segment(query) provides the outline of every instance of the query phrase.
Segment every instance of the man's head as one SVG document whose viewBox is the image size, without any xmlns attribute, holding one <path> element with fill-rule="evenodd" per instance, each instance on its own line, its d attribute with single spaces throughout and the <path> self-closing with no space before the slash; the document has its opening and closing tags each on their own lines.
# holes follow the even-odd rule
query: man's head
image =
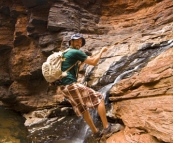
<svg viewBox="0 0 173 143">
<path fill-rule="evenodd" d="M 85 40 L 81 34 L 77 33 L 77 34 L 72 35 L 70 41 L 69 40 L 69 45 L 77 49 L 81 49 L 79 48 L 85 45 Z"/>
</svg>

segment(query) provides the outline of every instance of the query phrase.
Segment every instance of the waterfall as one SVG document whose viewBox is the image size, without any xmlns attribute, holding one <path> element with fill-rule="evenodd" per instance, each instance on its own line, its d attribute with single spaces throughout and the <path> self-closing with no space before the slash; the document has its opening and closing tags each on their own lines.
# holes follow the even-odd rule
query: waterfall
<svg viewBox="0 0 173 143">
<path fill-rule="evenodd" d="M 81 122 L 80 125 L 79 133 L 74 134 L 74 136 L 69 140 L 61 140 L 53 142 L 54 143 L 84 143 L 89 127 L 85 122 Z M 141 64 L 138 65 L 133 69 L 126 71 L 119 75 L 114 81 L 114 82 L 109 84 L 105 86 L 99 90 L 97 91 L 99 92 L 104 96 L 105 104 L 106 106 L 109 102 L 108 101 L 109 96 L 108 98 L 109 93 L 108 95 L 110 89 L 111 89 L 113 85 L 119 82 L 123 77 L 132 72 L 136 71 L 140 68 Z M 95 110 L 91 110 L 90 112 L 93 119 L 94 121 L 97 117 L 98 116 L 96 111 Z"/>
<path fill-rule="evenodd" d="M 155 57 L 166 50 L 172 47 L 173 45 L 173 40 L 168 40 L 170 41 L 165 41 L 159 44 L 160 46 L 153 45 L 145 46 L 144 46 L 131 56 L 130 56 L 126 59 L 123 58 L 118 64 L 120 65 L 116 67 L 116 63 L 115 61 L 115 65 L 110 66 L 110 71 L 105 74 L 105 78 L 104 75 L 103 78 L 107 79 L 102 83 L 102 85 L 108 84 L 99 90 L 98 90 L 104 97 L 105 101 L 105 105 L 110 105 L 109 102 L 109 92 L 111 88 L 123 79 L 127 78 L 127 77 L 132 75 L 134 72 L 138 72 L 138 70 L 144 66 L 150 59 Z M 51 127 L 50 125 L 50 130 L 43 134 L 42 133 L 41 131 L 35 132 L 36 133 L 32 135 L 32 137 L 36 137 L 36 135 L 39 139 L 43 136 L 44 137 L 49 137 L 49 131 L 50 133 L 55 138 L 49 139 L 44 139 L 45 142 L 42 143 L 94 143 L 94 140 L 89 140 L 88 142 L 87 138 L 91 136 L 91 131 L 88 125 L 84 122 L 83 117 L 79 118 L 75 116 L 67 115 L 66 117 L 65 115 L 63 120 L 59 122 L 58 121 Z M 94 110 L 90 110 L 92 117 L 98 128 L 102 128 L 102 126 L 99 118 L 97 118 L 97 112 Z M 54 130 L 59 131 L 55 133 L 55 135 L 50 131 Z M 34 141 L 32 142 L 34 143 L 38 143 L 38 140 Z M 42 134 L 38 137 L 37 134 Z M 109 77 L 111 80 L 108 79 Z M 86 75 L 89 76 L 91 75 Z M 72 126 L 70 125 L 73 124 Z M 44 126 L 46 125 L 41 125 Z M 52 141 L 54 142 L 49 142 Z"/>
<path fill-rule="evenodd" d="M 104 97 L 105 101 L 105 105 L 109 104 L 108 103 L 108 96 L 107 96 L 109 91 L 112 87 L 113 85 L 117 83 L 126 75 L 137 70 L 137 68 L 138 70 L 141 64 L 139 64 L 139 65 L 135 67 L 135 68 L 128 71 L 126 71 L 119 75 L 114 81 L 114 82 L 107 85 L 102 88 L 97 92 L 100 92 Z M 71 142 L 70 143 L 84 143 L 84 141 L 86 137 L 87 132 L 89 128 L 89 126 L 84 122 L 85 123 L 80 122 L 82 123 L 80 129 L 79 128 L 79 133 L 74 134 L 73 138 L 70 139 Z M 94 121 L 95 118 L 96 120 L 97 113 L 96 111 L 90 111 L 91 115 Z M 69 141 L 70 140 L 61 140 L 59 141 L 54 142 L 56 143 L 69 143 Z"/>
<path fill-rule="evenodd" d="M 107 85 L 100 89 L 99 92 L 102 93 L 103 97 L 104 95 L 105 104 L 106 106 L 109 102 L 108 101 L 109 96 L 108 98 L 109 93 L 108 93 L 110 89 L 111 89 L 113 85 L 117 84 L 123 77 L 130 73 L 138 70 L 142 64 L 137 65 L 134 69 L 133 69 L 126 71 L 119 75 L 114 81 L 114 82 Z"/>
</svg>

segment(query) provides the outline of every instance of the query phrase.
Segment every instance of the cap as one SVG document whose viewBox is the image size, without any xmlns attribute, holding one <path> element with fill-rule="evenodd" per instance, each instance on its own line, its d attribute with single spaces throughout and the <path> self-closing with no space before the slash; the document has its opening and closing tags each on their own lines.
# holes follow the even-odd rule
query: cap
<svg viewBox="0 0 173 143">
<path fill-rule="evenodd" d="M 82 46 L 84 46 L 86 42 L 85 41 L 85 40 L 82 35 L 82 34 L 77 33 L 77 34 L 72 35 L 70 40 L 69 43 L 70 46 L 70 41 L 73 40 L 80 39 L 81 37 L 82 41 Z"/>
</svg>

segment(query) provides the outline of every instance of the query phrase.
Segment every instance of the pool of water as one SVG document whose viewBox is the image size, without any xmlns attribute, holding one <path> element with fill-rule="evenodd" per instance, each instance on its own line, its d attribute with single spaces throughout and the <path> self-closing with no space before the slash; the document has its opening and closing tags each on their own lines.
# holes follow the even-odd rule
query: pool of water
<svg viewBox="0 0 173 143">
<path fill-rule="evenodd" d="M 28 128 L 30 135 L 28 136 L 32 141 L 32 143 L 84 143 L 87 135 L 91 133 L 88 126 L 84 121 L 83 118 L 72 115 L 74 116 L 65 116 L 63 119 L 59 120 L 61 118 L 57 118 L 51 119 L 51 118 L 46 121 L 42 123 L 37 124 L 29 127 Z M 91 142 L 86 142 L 89 143 L 93 143 Z"/>
<path fill-rule="evenodd" d="M 14 111 L 3 106 L 0 106 L 0 143 L 30 143 L 32 142 L 27 139 L 28 132 L 24 124 L 25 119 L 18 113 Z"/>
<path fill-rule="evenodd" d="M 45 122 L 27 127 L 24 126 L 25 118 L 19 113 L 10 109 L 0 105 L 0 143 L 96 143 L 92 141 L 94 140 L 86 137 L 89 136 L 90 138 L 91 131 L 84 121 L 82 117 L 78 117 L 74 115 L 70 116 L 66 116 L 61 120 L 59 120 L 59 117 L 46 119 L 46 122 Z M 96 120 L 97 124 L 100 122 Z"/>
</svg>

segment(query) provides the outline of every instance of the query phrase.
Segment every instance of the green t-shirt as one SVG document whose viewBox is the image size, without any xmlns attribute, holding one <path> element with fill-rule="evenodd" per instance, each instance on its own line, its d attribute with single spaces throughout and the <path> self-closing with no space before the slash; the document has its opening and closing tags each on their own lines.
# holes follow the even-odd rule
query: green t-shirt
<svg viewBox="0 0 173 143">
<path fill-rule="evenodd" d="M 84 62 L 87 58 L 87 55 L 80 50 L 74 49 L 71 48 L 71 49 L 67 51 L 64 55 L 65 60 L 66 61 L 62 62 L 62 71 L 65 71 L 66 70 L 73 65 L 78 61 Z M 62 79 L 62 83 L 63 85 L 67 85 L 77 81 L 77 79 L 76 75 L 78 68 L 78 64 L 77 64 L 67 72 L 68 75 Z"/>
</svg>

